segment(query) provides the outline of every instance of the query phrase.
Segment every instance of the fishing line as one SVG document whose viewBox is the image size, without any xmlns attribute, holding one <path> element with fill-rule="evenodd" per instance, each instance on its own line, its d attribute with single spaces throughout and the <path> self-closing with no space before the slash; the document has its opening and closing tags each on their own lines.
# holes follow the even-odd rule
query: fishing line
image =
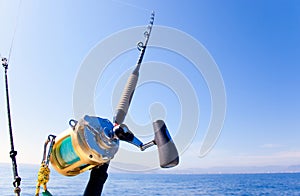
<svg viewBox="0 0 300 196">
<path fill-rule="evenodd" d="M 125 2 L 117 0 L 110 0 L 113 2 L 117 3 L 130 7 L 144 11 L 149 12 L 153 11 L 152 10 L 132 4 Z M 103 88 L 104 90 L 107 86 L 107 85 L 111 83 L 114 79 L 116 75 L 118 75 L 117 71 L 116 73 L 115 71 L 114 73 L 109 80 L 105 83 L 104 83 Z M 101 93 L 101 89 L 99 94 L 98 92 L 98 94 L 95 98 L 96 101 L 100 96 L 102 92 Z M 125 62 L 123 61 L 127 62 L 129 58 L 129 56 L 127 56 L 126 59 L 125 59 L 121 62 Z"/>
<path fill-rule="evenodd" d="M 20 0 L 19 3 L 17 12 L 17 16 L 16 18 L 14 30 L 12 39 L 9 51 L 8 60 L 7 58 L 8 65 L 9 63 L 12 51 L 15 38 L 17 28 L 20 15 L 21 1 L 23 0 Z"/>
<path fill-rule="evenodd" d="M 122 4 L 126 6 L 127 6 L 138 9 L 149 12 L 153 11 L 152 10 L 139 6 L 125 2 L 117 0 L 110 0 L 117 3 Z"/>
<path fill-rule="evenodd" d="M 105 87 L 106 89 L 108 85 L 113 83 L 116 79 L 119 74 L 118 72 L 114 71 L 114 72 L 110 77 L 110 79 L 106 82 L 101 84 L 101 88 L 102 87 L 97 95 L 96 94 L 95 100 L 97 100 L 102 94 L 103 92 L 104 94 Z M 130 57 L 128 54 L 124 60 L 122 60 L 122 64 L 124 65 L 129 64 L 130 60 L 129 62 Z M 112 64 L 113 64 L 113 62 L 109 63 Z M 131 70 L 129 69 L 125 71 Z M 116 60 L 118 58 L 117 56 Z M 92 102 L 91 105 L 92 107 Z"/>
</svg>

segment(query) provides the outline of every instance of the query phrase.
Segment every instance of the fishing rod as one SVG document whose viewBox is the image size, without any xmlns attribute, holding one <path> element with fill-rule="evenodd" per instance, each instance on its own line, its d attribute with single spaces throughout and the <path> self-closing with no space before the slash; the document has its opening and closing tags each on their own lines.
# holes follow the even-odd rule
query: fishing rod
<svg viewBox="0 0 300 196">
<path fill-rule="evenodd" d="M 8 71 L 8 62 L 7 58 L 2 58 L 2 64 L 4 68 L 5 76 L 5 83 L 6 97 L 7 107 L 8 125 L 9 133 L 11 150 L 9 153 L 12 161 L 13 177 L 14 177 L 13 186 L 15 187 L 14 192 L 17 196 L 19 196 L 21 191 L 20 187 L 19 187 L 21 183 L 21 177 L 19 177 L 17 167 L 17 163 L 16 158 L 17 152 L 14 147 L 14 143 L 13 136 L 11 119 L 10 104 L 9 97 L 8 78 L 7 69 Z"/>
<path fill-rule="evenodd" d="M 117 152 L 119 148 L 119 141 L 125 141 L 134 145 L 142 151 L 157 144 L 160 164 L 160 167 L 165 168 L 175 167 L 179 162 L 178 152 L 164 121 L 160 120 L 153 122 L 154 136 L 153 140 L 144 144 L 131 132 L 127 125 L 123 123 L 129 108 L 138 80 L 139 72 L 151 33 L 154 21 L 154 12 L 151 13 L 150 21 L 144 34 L 145 38 L 144 42 L 138 42 L 137 47 L 140 52 L 136 65 L 133 71 L 130 75 L 125 86 L 118 105 L 117 105 L 115 114 L 113 118 L 113 123 L 107 119 L 86 115 L 78 121 L 73 119 L 69 121 L 70 128 L 66 130 L 57 136 L 52 138 L 51 146 L 49 147 L 50 161 L 54 169 L 58 171 L 61 174 L 67 176 L 74 176 L 93 168 L 109 162 Z M 45 165 L 43 160 L 39 174 L 43 172 Z M 36 195 L 38 195 L 39 189 L 37 189 Z M 46 144 L 44 145 L 44 151 L 45 153 Z"/>
<path fill-rule="evenodd" d="M 135 68 L 132 73 L 129 77 L 126 85 L 121 98 L 117 107 L 116 113 L 114 117 L 114 123 L 118 125 L 119 124 L 123 123 L 124 120 L 127 113 L 136 87 L 139 75 L 139 70 L 144 56 L 149 39 L 154 21 L 154 12 L 152 12 L 149 24 L 147 27 L 147 29 L 144 33 L 145 39 L 144 43 L 140 41 L 137 45 L 137 47 L 140 52 L 140 54 Z"/>
<path fill-rule="evenodd" d="M 14 192 L 17 196 L 19 196 L 21 191 L 20 185 L 21 183 L 21 178 L 18 174 L 17 163 L 16 158 L 17 152 L 14 147 L 13 133 L 12 128 L 11 118 L 10 105 L 9 95 L 8 78 L 8 73 L 7 75 L 9 61 L 10 61 L 14 43 L 15 38 L 17 30 L 17 25 L 19 20 L 20 14 L 21 4 L 21 0 L 19 2 L 16 20 L 12 38 L 9 50 L 8 59 L 4 57 L 2 58 L 1 56 L 1 61 L 3 68 L 4 66 L 5 84 L 6 97 L 7 107 L 8 127 L 9 131 L 10 143 L 11 149 L 9 153 L 12 162 L 13 178 L 14 176 L 13 186 L 15 187 Z"/>
</svg>

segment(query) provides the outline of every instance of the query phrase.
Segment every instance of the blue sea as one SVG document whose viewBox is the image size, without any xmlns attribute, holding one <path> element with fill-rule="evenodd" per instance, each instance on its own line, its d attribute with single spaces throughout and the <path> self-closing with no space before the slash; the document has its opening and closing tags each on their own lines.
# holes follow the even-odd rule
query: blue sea
<svg viewBox="0 0 300 196">
<path fill-rule="evenodd" d="M 139 174 L 135 173 L 131 174 L 124 174 L 110 173 L 103 191 L 103 195 L 179 195 L 268 195 L 272 196 L 277 195 L 300 195 L 300 173 L 256 174 Z M 74 177 L 64 177 L 57 173 L 52 168 L 48 188 L 53 195 L 62 196 L 77 196 L 82 195 L 89 176 L 89 172 L 84 173 Z M 21 188 L 22 190 L 21 195 L 30 196 L 34 195 L 38 169 L 39 165 L 20 165 L 18 169 L 22 179 Z M 9 164 L 0 164 L 0 196 L 14 195 L 12 183 L 12 170 Z"/>
</svg>

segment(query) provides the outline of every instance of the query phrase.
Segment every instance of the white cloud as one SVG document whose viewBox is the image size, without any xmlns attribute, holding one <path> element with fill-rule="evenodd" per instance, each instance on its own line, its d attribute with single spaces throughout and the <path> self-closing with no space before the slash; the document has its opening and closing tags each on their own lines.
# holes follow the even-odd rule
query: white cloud
<svg viewBox="0 0 300 196">
<path fill-rule="evenodd" d="M 235 164 L 239 163 L 240 165 L 245 166 L 259 166 L 278 165 L 287 165 L 300 164 L 300 151 L 279 151 L 281 152 L 277 152 L 263 155 L 250 155 L 244 154 L 246 155 L 233 156 L 232 159 L 235 160 Z"/>
<path fill-rule="evenodd" d="M 266 144 L 264 144 L 259 147 L 264 148 L 277 148 L 284 147 L 284 146 L 280 144 L 276 144 L 268 143 Z"/>
<path fill-rule="evenodd" d="M 270 153 L 237 153 L 224 149 L 214 149 L 204 157 L 199 158 L 199 143 L 193 143 L 188 150 L 181 155 L 181 163 L 180 168 L 199 168 L 222 167 L 226 167 L 253 166 L 255 167 L 275 165 L 286 166 L 291 165 L 300 164 L 300 150 L 294 150 L 278 151 Z M 266 144 L 263 148 L 278 148 L 283 147 L 280 145 L 270 144 Z"/>
</svg>

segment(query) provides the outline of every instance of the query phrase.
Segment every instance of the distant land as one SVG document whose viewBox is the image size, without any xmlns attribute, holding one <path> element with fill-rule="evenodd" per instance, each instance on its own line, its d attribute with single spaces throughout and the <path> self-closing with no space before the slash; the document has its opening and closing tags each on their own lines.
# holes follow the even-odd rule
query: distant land
<svg viewBox="0 0 300 196">
<path fill-rule="evenodd" d="M 248 174 L 255 173 L 299 173 L 300 171 L 300 165 L 282 166 L 276 166 L 272 165 L 274 166 L 260 166 L 234 167 L 222 167 L 202 168 L 198 168 L 180 169 L 172 171 L 172 173 L 185 174 L 243 174 L 250 173 Z M 160 171 L 163 172 L 163 170 Z"/>
<path fill-rule="evenodd" d="M 168 174 L 172 174 L 170 173 L 177 174 L 243 174 L 250 173 L 248 174 L 257 173 L 300 173 L 300 165 L 292 165 L 286 166 L 274 165 L 270 165 L 268 166 L 242 166 L 226 167 L 222 167 L 200 168 L 189 168 L 183 169 L 179 168 L 163 169 L 156 169 L 144 172 L 145 171 L 135 172 L 133 173 L 149 173 Z M 124 171 L 116 169 L 112 167 L 111 166 L 110 171 L 110 172 L 115 173 L 132 173 L 132 171 Z M 134 166 L 131 165 L 131 168 L 141 168 L 138 165 Z"/>
<path fill-rule="evenodd" d="M 130 171 L 120 170 L 110 166 L 109 171 L 111 173 L 134 173 L 139 174 L 137 173 L 150 174 L 241 174 L 268 173 L 300 173 L 300 165 L 281 166 L 271 165 L 269 166 L 243 166 L 237 167 L 239 166 L 229 167 L 222 167 L 200 168 L 190 168 L 182 169 L 178 168 L 164 169 L 142 170 L 138 171 Z M 20 163 L 18 168 L 21 173 L 23 168 L 24 169 L 31 169 L 35 168 L 38 169 L 40 165 L 34 164 L 28 164 Z M 0 163 L 0 171 L 5 168 L 5 169 L 11 167 L 11 163 Z M 138 165 L 134 168 L 140 168 L 141 170 L 141 166 Z M 135 166 L 131 165 L 129 166 L 132 168 Z M 55 170 L 51 167 L 50 168 L 51 170 Z"/>
</svg>

